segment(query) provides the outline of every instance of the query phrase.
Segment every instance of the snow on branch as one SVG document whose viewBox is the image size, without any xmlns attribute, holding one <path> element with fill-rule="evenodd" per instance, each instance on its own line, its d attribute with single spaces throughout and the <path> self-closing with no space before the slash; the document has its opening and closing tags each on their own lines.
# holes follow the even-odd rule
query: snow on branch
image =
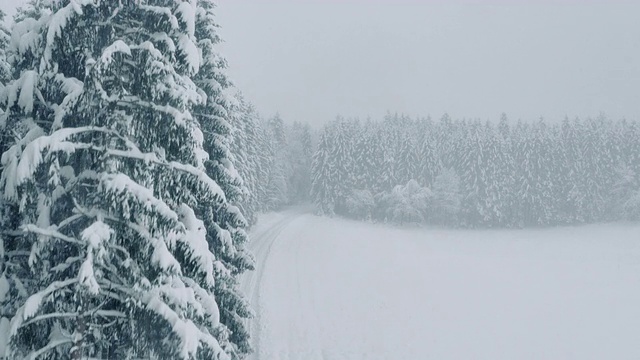
<svg viewBox="0 0 640 360">
<path fill-rule="evenodd" d="M 169 105 L 160 105 L 147 101 L 145 101 L 140 98 L 136 96 L 127 95 L 120 97 L 113 96 L 108 98 L 107 100 L 112 101 L 110 100 L 116 101 L 118 105 L 126 107 L 133 107 L 133 105 L 143 106 L 159 112 L 164 113 L 173 117 L 176 125 L 182 127 L 187 127 L 187 120 L 192 120 L 191 114 L 187 111 L 182 111 L 176 108 Z"/>
<path fill-rule="evenodd" d="M 87 127 L 69 128 L 65 128 L 57 130 L 50 135 L 46 136 L 42 136 L 42 129 L 36 128 L 29 132 L 23 141 L 9 149 L 2 157 L 2 164 L 4 167 L 1 184 L 5 184 L 5 198 L 10 199 L 17 199 L 17 187 L 32 178 L 35 172 L 45 159 L 42 154 L 46 151 L 51 152 L 56 152 L 60 151 L 70 154 L 76 150 L 82 148 L 88 148 L 91 144 L 78 144 L 66 141 L 69 137 L 86 132 L 112 132 L 102 127 L 85 126 Z M 26 143 L 24 150 L 20 151 L 24 143 Z"/>
<path fill-rule="evenodd" d="M 191 253 L 186 255 L 198 262 L 200 272 L 205 275 L 206 279 L 208 285 L 213 287 L 215 283 L 213 275 L 215 257 L 209 249 L 209 245 L 206 239 L 206 229 L 203 222 L 196 217 L 194 211 L 187 204 L 182 204 L 179 210 L 180 218 L 186 230 L 183 238 L 179 239 L 182 243 L 190 249 Z"/>
<path fill-rule="evenodd" d="M 169 52 L 175 52 L 176 48 L 175 42 L 164 32 L 157 32 L 150 35 L 150 38 L 156 42 L 165 43 Z"/>
<path fill-rule="evenodd" d="M 91 225 L 82 231 L 80 235 L 82 239 L 87 245 L 87 255 L 85 260 L 81 266 L 78 275 L 78 280 L 81 285 L 86 287 L 90 293 L 98 295 L 100 288 L 94 274 L 94 253 L 97 258 L 98 263 L 102 262 L 105 251 L 103 243 L 108 241 L 114 232 L 107 224 L 98 219 Z"/>
<path fill-rule="evenodd" d="M 170 9 L 166 7 L 146 5 L 139 5 L 139 8 L 143 10 L 157 14 L 166 16 L 168 19 L 171 25 L 172 29 L 178 29 L 179 27 L 178 20 L 172 13 Z"/>
<path fill-rule="evenodd" d="M 131 54 L 131 50 L 129 46 L 125 42 L 121 40 L 117 40 L 109 46 L 105 48 L 102 54 L 101 59 L 102 63 L 109 65 L 113 60 L 113 55 L 116 53 L 123 53 L 130 56 Z"/>
<path fill-rule="evenodd" d="M 50 19 L 46 35 L 46 43 L 43 57 L 43 61 L 41 64 L 41 69 L 47 66 L 50 62 L 53 49 L 54 43 L 57 38 L 61 37 L 63 29 L 65 28 L 73 16 L 79 15 L 83 15 L 82 6 L 95 4 L 93 0 L 71 0 L 67 5 L 53 14 Z"/>
<path fill-rule="evenodd" d="M 185 57 L 189 68 L 190 73 L 194 74 L 198 72 L 200 67 L 201 60 L 200 53 L 192 38 L 186 35 L 181 35 L 178 42 L 178 48 Z"/>
<path fill-rule="evenodd" d="M 219 197 L 222 201 L 226 201 L 226 198 L 224 192 L 218 184 L 206 174 L 206 172 L 193 166 L 176 162 L 170 162 L 169 165 L 172 169 L 178 170 L 187 173 L 196 177 L 203 183 L 206 184 L 209 189 L 215 196 Z"/>
<path fill-rule="evenodd" d="M 16 199 L 17 195 L 14 190 L 18 187 L 16 175 L 15 176 L 19 160 L 20 153 L 25 145 L 37 138 L 44 135 L 43 129 L 38 126 L 33 126 L 24 137 L 2 154 L 0 161 L 4 169 L 0 178 L 0 188 L 4 185 L 5 191 L 4 195 L 5 199 Z"/>
<path fill-rule="evenodd" d="M 181 267 L 179 263 L 168 249 L 166 242 L 152 236 L 146 228 L 135 223 L 127 222 L 127 226 L 148 242 L 153 249 L 151 257 L 152 262 L 160 267 L 163 271 L 170 272 L 174 271 L 179 275 L 181 272 Z"/>
<path fill-rule="evenodd" d="M 61 338 L 63 339 L 58 339 L 50 341 L 47 345 L 40 349 L 30 354 L 29 360 L 36 360 L 41 355 L 57 347 L 68 343 L 72 343 L 74 341 L 71 339 L 67 339 Z"/>
<path fill-rule="evenodd" d="M 214 295 L 213 292 L 207 291 L 204 289 L 191 278 L 183 278 L 184 283 L 192 289 L 198 298 L 207 316 L 214 326 L 218 325 L 220 321 L 220 310 Z"/>
<path fill-rule="evenodd" d="M 82 316 L 91 315 L 95 315 L 107 318 L 113 317 L 118 318 L 127 318 L 126 314 L 122 312 L 113 310 L 95 310 L 91 309 L 82 314 L 78 312 L 69 312 L 65 313 L 59 312 L 50 313 L 36 316 L 27 321 L 25 321 L 21 326 L 27 326 L 36 322 L 44 320 L 53 319 L 72 318 Z"/>
<path fill-rule="evenodd" d="M 9 108 L 16 104 L 26 113 L 32 113 L 34 106 L 34 98 L 36 89 L 36 85 L 38 81 L 38 73 L 33 70 L 29 70 L 22 73 L 19 79 L 8 85 L 5 88 L 7 99 L 7 108 Z"/>
<path fill-rule="evenodd" d="M 155 153 L 143 153 L 132 142 L 127 142 L 129 149 L 127 150 L 108 149 L 106 151 L 107 155 L 125 158 L 138 159 L 148 163 L 161 166 L 165 166 L 173 170 L 176 170 L 193 176 L 206 186 L 212 194 L 224 201 L 226 201 L 225 194 L 219 185 L 207 175 L 205 171 L 194 166 L 177 162 L 165 162 L 160 160 Z"/>
<path fill-rule="evenodd" d="M 79 240 L 65 235 L 57 231 L 57 227 L 53 225 L 47 228 L 41 228 L 34 224 L 27 224 L 22 226 L 22 231 L 26 233 L 31 233 L 42 236 L 54 238 L 67 242 L 74 244 L 83 244 Z"/>
<path fill-rule="evenodd" d="M 25 320 L 27 320 L 34 316 L 39 310 L 44 298 L 56 291 L 74 284 L 77 283 L 77 279 L 70 279 L 63 281 L 58 281 L 54 282 L 45 289 L 30 296 L 26 301 L 24 305 L 19 308 L 11 322 L 11 327 L 9 335 L 11 337 L 15 336 L 20 328 L 21 328 Z"/>
<path fill-rule="evenodd" d="M 85 229 L 81 233 L 81 237 L 87 244 L 89 249 L 98 249 L 101 247 L 102 243 L 108 241 L 112 235 L 113 231 L 108 225 L 101 221 L 97 220 L 91 225 Z"/>
<path fill-rule="evenodd" d="M 165 218 L 174 221 L 178 221 L 178 215 L 163 201 L 157 198 L 153 195 L 153 191 L 139 184 L 126 175 L 124 174 L 103 174 L 101 177 L 101 185 L 106 191 L 118 194 L 124 195 L 136 201 L 149 211 L 157 212 Z"/>
<path fill-rule="evenodd" d="M 228 359 L 228 357 L 224 352 L 217 340 L 210 334 L 201 330 L 190 320 L 184 319 L 166 304 L 154 293 L 148 293 L 143 296 L 142 301 L 146 304 L 146 308 L 157 314 L 171 324 L 173 332 L 177 335 L 180 340 L 180 345 L 178 349 L 179 355 L 182 359 L 194 358 L 196 355 L 201 343 L 205 343 L 221 359 Z"/>
<path fill-rule="evenodd" d="M 40 34 L 40 30 L 43 25 L 44 17 L 38 20 L 31 18 L 27 18 L 13 25 L 10 44 L 9 52 L 19 55 L 23 55 L 28 52 L 34 52 L 39 47 L 39 43 L 41 39 Z"/>
<path fill-rule="evenodd" d="M 178 48 L 185 58 L 189 67 L 189 71 L 193 74 L 198 72 L 202 61 L 200 52 L 195 43 L 195 35 L 196 9 L 195 2 L 182 1 L 178 6 L 176 10 L 177 18 L 178 16 L 186 26 L 186 34 L 182 34 L 179 38 L 178 43 Z"/>
<path fill-rule="evenodd" d="M 187 34 L 192 37 L 195 36 L 196 11 L 196 7 L 194 2 L 183 1 L 177 6 L 176 13 L 180 19 L 184 22 L 186 26 Z"/>
<path fill-rule="evenodd" d="M 84 83 L 76 78 L 72 77 L 68 78 L 61 74 L 56 74 L 55 78 L 60 85 L 61 90 L 67 94 L 60 105 L 55 108 L 55 114 L 52 129 L 56 130 L 62 127 L 62 120 L 67 115 L 69 110 L 74 106 L 84 91 Z"/>
</svg>

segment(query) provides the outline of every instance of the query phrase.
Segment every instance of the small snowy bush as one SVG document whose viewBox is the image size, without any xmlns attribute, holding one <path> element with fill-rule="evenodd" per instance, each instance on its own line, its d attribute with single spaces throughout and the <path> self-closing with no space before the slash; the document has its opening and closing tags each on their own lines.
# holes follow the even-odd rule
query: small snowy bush
<svg viewBox="0 0 640 360">
<path fill-rule="evenodd" d="M 382 220 L 392 222 L 397 224 L 414 223 L 423 223 L 431 200 L 432 194 L 429 188 L 421 187 L 415 180 L 411 180 L 405 185 L 398 185 L 390 192 L 385 192 L 381 193 L 376 196 L 376 216 Z"/>
</svg>

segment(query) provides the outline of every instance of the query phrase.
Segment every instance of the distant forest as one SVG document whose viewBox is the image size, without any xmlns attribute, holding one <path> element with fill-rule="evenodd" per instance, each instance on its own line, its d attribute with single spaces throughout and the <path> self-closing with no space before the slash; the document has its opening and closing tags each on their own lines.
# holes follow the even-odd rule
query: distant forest
<svg viewBox="0 0 640 360">
<path fill-rule="evenodd" d="M 381 122 L 337 119 L 322 130 L 314 157 L 312 172 L 312 197 L 319 213 L 329 215 L 337 214 L 355 218 L 402 223 L 427 223 L 458 227 L 525 227 L 588 223 L 638 218 L 640 214 L 640 196 L 637 179 L 640 169 L 640 127 L 636 121 L 612 121 L 603 116 L 582 120 L 578 119 L 552 123 L 545 121 L 511 123 L 504 114 L 499 121 L 488 122 L 461 120 L 455 121 L 445 114 L 438 122 L 427 118 L 414 119 L 404 116 L 388 116 Z"/>
</svg>

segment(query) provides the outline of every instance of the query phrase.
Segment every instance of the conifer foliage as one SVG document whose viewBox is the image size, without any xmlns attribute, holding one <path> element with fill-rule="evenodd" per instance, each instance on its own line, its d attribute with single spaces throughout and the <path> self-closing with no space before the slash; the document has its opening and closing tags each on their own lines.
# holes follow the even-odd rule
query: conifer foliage
<svg viewBox="0 0 640 360">
<path fill-rule="evenodd" d="M 237 276 L 254 265 L 245 249 L 247 223 L 237 205 L 242 203 L 244 187 L 232 153 L 234 99 L 227 94 L 230 85 L 224 74 L 225 62 L 214 50 L 218 40 L 211 1 L 147 0 L 139 1 L 35 0 L 18 15 L 8 48 L 11 70 L 2 94 L 2 151 L 0 249 L 4 258 L 0 283 L 0 297 L 4 318 L 0 321 L 8 358 L 209 359 L 241 358 L 250 350 L 241 319 L 251 316 L 246 303 L 237 290 Z"/>
</svg>

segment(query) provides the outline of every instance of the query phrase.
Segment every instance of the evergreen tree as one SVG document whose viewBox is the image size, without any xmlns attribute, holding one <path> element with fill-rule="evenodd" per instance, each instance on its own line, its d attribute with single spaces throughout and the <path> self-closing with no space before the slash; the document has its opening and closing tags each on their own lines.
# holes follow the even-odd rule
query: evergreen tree
<svg viewBox="0 0 640 360">
<path fill-rule="evenodd" d="M 238 126 L 233 133 L 232 150 L 237 160 L 237 169 L 243 181 L 246 191 L 244 191 L 240 206 L 249 224 L 254 224 L 257 220 L 257 212 L 262 210 L 260 194 L 263 193 L 264 182 L 266 177 L 262 159 L 265 155 L 261 149 L 262 140 L 260 138 L 261 131 L 257 113 L 253 105 L 248 102 L 241 94 L 237 94 L 238 104 Z"/>
<path fill-rule="evenodd" d="M 270 163 L 268 167 L 269 173 L 266 189 L 267 193 L 267 201 L 269 209 L 277 209 L 289 203 L 289 198 L 288 179 L 291 172 L 291 165 L 287 156 L 287 142 L 284 123 L 279 114 L 277 114 L 268 120 L 266 126 L 266 139 L 268 140 Z"/>
<path fill-rule="evenodd" d="M 292 203 L 301 203 L 308 200 L 310 192 L 311 166 L 313 153 L 311 131 L 309 125 L 298 122 L 294 122 L 290 127 L 287 127 L 288 133 L 288 137 L 286 156 L 290 170 L 288 175 L 287 188 L 289 192 L 289 198 Z"/>
<path fill-rule="evenodd" d="M 378 174 L 379 168 L 377 167 L 376 144 L 376 140 L 377 124 L 368 119 L 363 127 L 355 136 L 353 153 L 354 151 L 354 188 L 361 190 L 367 190 L 372 193 L 376 193 L 380 191 L 377 184 Z"/>
<path fill-rule="evenodd" d="M 400 142 L 400 148 L 394 165 L 395 169 L 396 181 L 400 184 L 406 184 L 411 180 L 418 180 L 418 168 L 419 160 L 417 146 L 411 137 L 407 136 L 404 141 Z"/>
<path fill-rule="evenodd" d="M 355 174 L 353 173 L 354 137 L 358 125 L 354 122 L 350 122 L 344 119 L 338 119 L 335 124 L 332 142 L 331 163 L 332 161 L 330 181 L 332 182 L 334 201 L 336 212 L 345 213 L 345 200 L 354 187 L 355 181 Z"/>
<path fill-rule="evenodd" d="M 420 183 L 424 186 L 431 188 L 436 176 L 440 173 L 441 167 L 441 163 L 436 152 L 436 140 L 431 133 L 426 133 L 420 143 L 418 151 L 418 178 Z"/>
<path fill-rule="evenodd" d="M 503 113 L 499 122 L 497 132 L 496 139 L 499 149 L 495 149 L 491 151 L 497 152 L 493 164 L 494 168 L 492 171 L 496 174 L 498 183 L 497 188 L 500 195 L 501 214 L 500 218 L 504 225 L 510 227 L 516 225 L 515 215 L 517 212 L 517 200 L 515 192 L 515 175 L 516 169 L 511 128 L 507 116 Z"/>
<path fill-rule="evenodd" d="M 213 152 L 210 159 L 205 151 L 199 115 L 190 110 L 208 105 L 217 100 L 205 99 L 206 88 L 198 89 L 191 78 L 208 65 L 206 51 L 202 63 L 197 49 L 208 36 L 196 32 L 207 6 L 196 8 L 195 2 L 167 1 L 129 3 L 81 1 L 37 1 L 38 11 L 24 11 L 14 29 L 13 68 L 20 77 L 8 84 L 4 103 L 7 125 L 17 130 L 17 139 L 2 157 L 3 169 L 0 185 L 9 207 L 17 209 L 19 220 L 3 233 L 5 252 L 13 264 L 5 268 L 6 279 L 11 279 L 11 293 L 4 297 L 4 307 L 14 309 L 7 354 L 11 358 L 45 357 L 52 359 L 81 358 L 225 358 L 243 353 L 242 339 L 234 338 L 232 323 L 222 320 L 230 312 L 239 313 L 226 295 L 233 292 L 226 277 L 247 267 L 230 261 L 229 250 L 221 252 L 216 239 L 229 249 L 237 245 L 241 214 L 229 204 L 224 188 L 205 173 L 207 163 L 223 160 Z M 221 209 L 227 209 L 238 221 L 233 223 Z"/>
<path fill-rule="evenodd" d="M 332 176 L 333 170 L 333 166 L 331 134 L 331 128 L 325 127 L 320 136 L 318 147 L 313 157 L 312 172 L 313 176 L 311 192 L 318 213 L 322 215 L 334 215 L 335 211 L 336 193 Z"/>
<path fill-rule="evenodd" d="M 483 148 L 485 157 L 484 166 L 484 182 L 486 186 L 483 198 L 485 213 L 484 222 L 489 226 L 506 226 L 508 222 L 508 209 L 511 202 L 509 198 L 511 185 L 510 165 L 505 146 L 501 140 L 501 135 L 496 132 L 491 123 L 486 123 L 484 130 L 484 143 Z"/>
<path fill-rule="evenodd" d="M 475 122 L 471 127 L 469 134 L 464 139 L 464 153 L 462 159 L 462 172 L 460 178 L 463 191 L 465 195 L 461 203 L 463 218 L 466 226 L 477 226 L 489 219 L 490 217 L 486 202 L 487 186 L 487 156 L 484 146 L 485 145 L 484 134 L 479 123 Z"/>
</svg>

